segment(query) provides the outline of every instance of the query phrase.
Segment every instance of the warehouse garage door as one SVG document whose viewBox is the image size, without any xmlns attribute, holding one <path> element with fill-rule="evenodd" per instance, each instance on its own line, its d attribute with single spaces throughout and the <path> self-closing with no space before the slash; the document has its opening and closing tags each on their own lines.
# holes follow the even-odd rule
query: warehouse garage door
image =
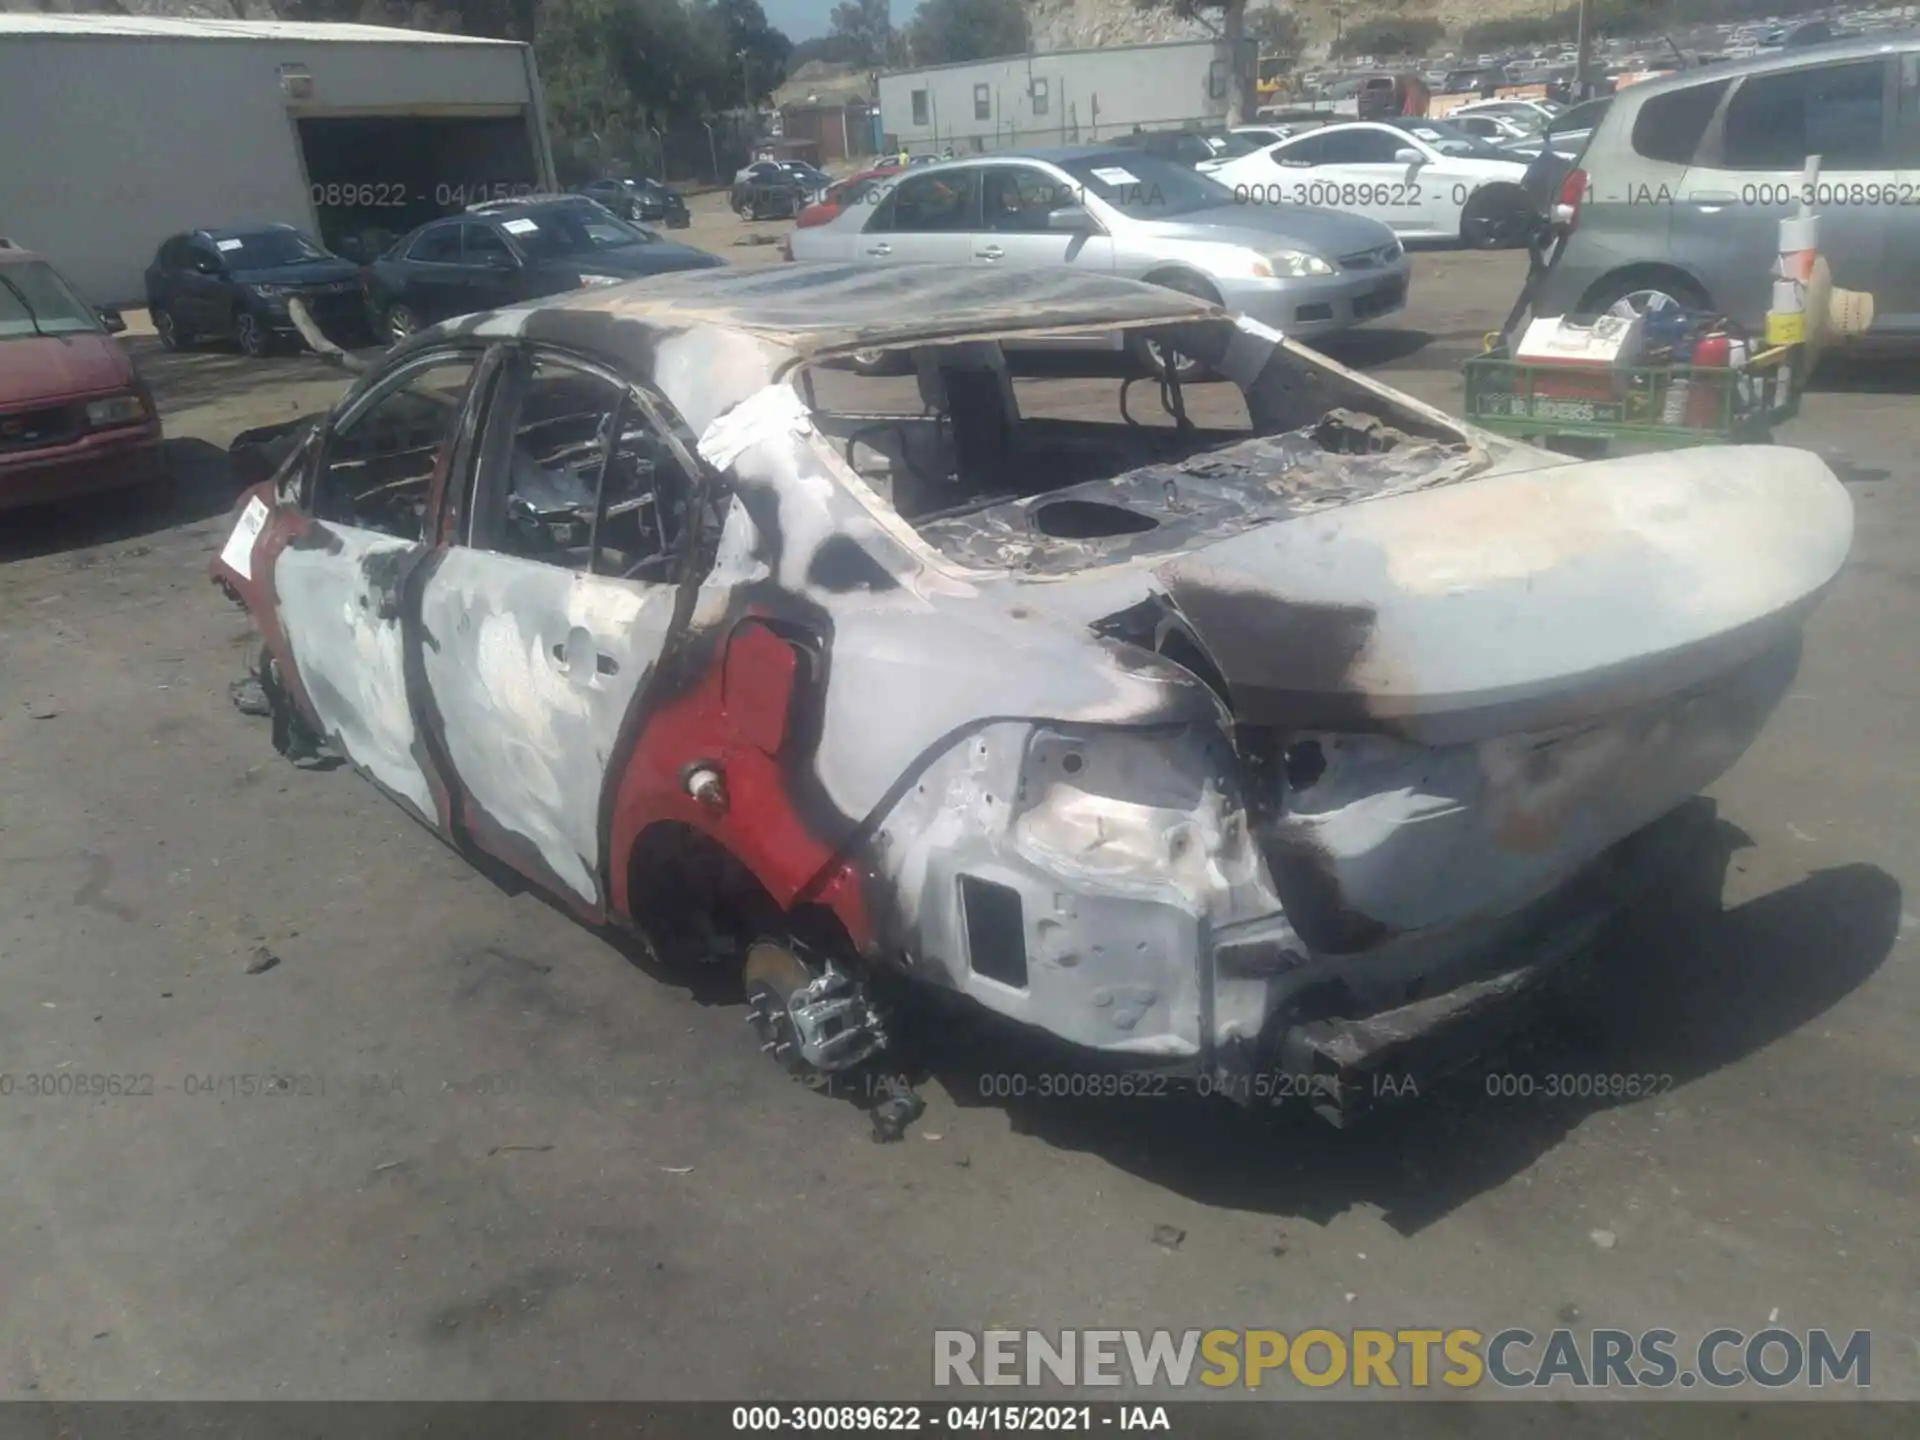
<svg viewBox="0 0 1920 1440">
<path fill-rule="evenodd" d="M 371 259 L 416 225 L 486 199 L 523 194 L 539 188 L 540 174 L 525 113 L 515 110 L 488 115 L 434 116 L 404 115 L 304 117 L 296 122 L 322 244 L 350 259 Z"/>
</svg>

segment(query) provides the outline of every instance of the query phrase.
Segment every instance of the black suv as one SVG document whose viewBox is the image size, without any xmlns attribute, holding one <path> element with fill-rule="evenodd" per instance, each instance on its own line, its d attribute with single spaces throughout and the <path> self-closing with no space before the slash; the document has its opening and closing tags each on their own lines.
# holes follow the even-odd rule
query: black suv
<svg viewBox="0 0 1920 1440">
<path fill-rule="evenodd" d="M 680 193 L 658 181 L 644 177 L 598 179 L 579 187 L 579 192 L 595 200 L 617 215 L 630 220 L 664 225 L 670 228 L 686 228 L 690 223 L 690 215 L 684 198 Z"/>
<path fill-rule="evenodd" d="M 750 221 L 792 216 L 819 199 L 832 184 L 832 177 L 807 164 L 791 161 L 756 161 L 736 174 L 731 194 L 731 206 L 736 214 Z"/>
<path fill-rule="evenodd" d="M 197 230 L 167 238 L 144 273 L 147 308 L 162 345 L 170 351 L 185 348 L 201 338 L 232 338 L 249 357 L 265 356 L 279 343 L 299 336 L 288 312 L 288 300 L 299 295 L 318 326 L 332 338 L 358 340 L 364 327 L 356 265 L 330 253 L 296 227 L 284 223 Z"/>
<path fill-rule="evenodd" d="M 415 229 L 360 274 L 368 315 L 382 337 L 395 342 L 423 326 L 453 317 L 592 285 L 725 264 L 721 258 L 662 237 L 617 216 L 583 194 L 489 202 Z"/>
</svg>

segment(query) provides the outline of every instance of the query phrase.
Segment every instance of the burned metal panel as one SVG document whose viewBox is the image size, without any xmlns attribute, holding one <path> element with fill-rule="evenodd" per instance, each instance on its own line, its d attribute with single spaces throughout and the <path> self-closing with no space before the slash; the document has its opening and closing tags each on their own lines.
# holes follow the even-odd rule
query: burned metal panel
<svg viewBox="0 0 1920 1440">
<path fill-rule="evenodd" d="M 1851 500 L 1818 458 L 1802 452 L 1759 447 L 1644 456 L 1427 489 L 1264 527 L 1169 562 L 1158 570 L 1172 600 L 1193 623 L 1233 686 L 1236 707 L 1246 718 L 1281 727 L 1383 729 L 1436 743 L 1566 722 L 1627 707 L 1708 680 L 1781 643 L 1838 572 L 1851 541 Z"/>
<path fill-rule="evenodd" d="M 350 760 L 431 823 L 439 812 L 421 762 L 414 717 L 406 687 L 402 629 L 385 573 L 419 549 L 409 541 L 351 527 L 317 523 L 301 541 L 280 551 L 272 571 L 275 607 L 297 674 L 323 735 Z"/>
<path fill-rule="evenodd" d="M 1338 411 L 1309 426 L 1280 435 L 1256 436 L 1169 461 L 1146 464 L 1107 478 L 1076 484 L 921 524 L 919 535 L 949 558 L 973 568 L 1011 568 L 1029 575 L 1063 575 L 1096 565 L 1170 556 L 1266 524 L 1464 477 L 1477 461 L 1466 445 L 1414 439 Z M 1031 466 L 1044 472 L 1051 458 L 1038 441 Z M 1352 447 L 1337 437 L 1358 436 Z"/>
<path fill-rule="evenodd" d="M 1580 724 L 1431 746 L 1378 734 L 1311 734 L 1290 736 L 1294 748 L 1310 746 L 1324 765 L 1287 789 L 1284 811 L 1260 826 L 1259 839 L 1291 919 L 1316 953 L 1347 953 L 1371 949 L 1389 936 L 1457 925 L 1475 916 L 1507 914 L 1564 882 L 1587 861 L 1715 781 L 1746 750 L 1791 683 L 1799 658 L 1791 641 L 1705 686 Z"/>
<path fill-rule="evenodd" d="M 589 289 L 449 321 L 418 333 L 393 351 L 387 363 L 457 335 L 488 339 L 529 338 L 588 353 L 655 387 L 673 403 L 695 434 L 803 359 L 865 346 L 902 345 L 1050 330 L 1205 321 L 1210 329 L 1231 324 L 1219 307 L 1172 291 L 1107 276 L 1062 270 L 997 271 L 947 266 L 788 265 L 676 272 L 616 286 Z"/>
<path fill-rule="evenodd" d="M 873 813 L 926 756 L 955 734 L 1001 714 L 1142 725 L 1212 714 L 1212 704 L 1184 673 L 1141 656 L 1138 663 L 1120 663 L 1112 644 L 1078 627 L 1050 623 L 927 562 L 931 555 L 896 519 L 891 527 L 849 490 L 846 466 L 820 439 L 791 388 L 777 385 L 710 427 L 701 441 L 702 457 L 730 473 L 738 503 L 720 543 L 729 563 L 766 575 L 752 596 L 830 641 L 819 733 L 810 766 L 824 796 L 841 816 L 857 823 Z M 709 585 L 693 621 L 695 629 L 718 624 L 739 601 Z M 856 571 L 846 551 L 857 546 L 866 560 Z M 884 696 L 885 722 L 876 719 L 876 698 Z"/>
<path fill-rule="evenodd" d="M 990 336 L 998 331 L 1037 331 L 1225 319 L 1225 312 L 1210 302 L 1115 276 L 1062 267 L 1007 270 L 949 265 L 872 266 L 805 262 L 778 266 L 729 268 L 680 272 L 630 284 L 564 295 L 542 307 L 554 313 L 601 311 L 676 330 L 709 327 L 757 334 L 801 357 L 855 345 L 883 346 Z"/>
<path fill-rule="evenodd" d="M 672 589 L 586 574 L 493 552 L 455 547 L 447 551 L 422 588 L 423 671 L 448 761 L 464 794 L 495 826 L 532 844 L 547 869 L 574 895 L 591 905 L 602 902 L 601 799 L 617 738 L 635 695 L 665 645 L 675 597 Z"/>
<path fill-rule="evenodd" d="M 1278 912 L 1239 810 L 1230 751 L 1216 729 L 1182 726 L 1137 732 L 1000 720 L 961 736 L 924 766 L 874 829 L 866 861 L 887 888 L 911 974 L 969 995 L 987 1007 L 1084 1045 L 1146 1057 L 1190 1060 L 1210 1044 L 1214 1003 L 1207 952 L 1214 927 Z M 1000 887 L 1018 897 L 1026 968 L 1023 985 L 1007 983 L 998 956 L 976 957 L 964 901 L 968 879 Z M 1256 1000 L 1247 1022 L 1255 1032 L 1265 1012 Z"/>
</svg>

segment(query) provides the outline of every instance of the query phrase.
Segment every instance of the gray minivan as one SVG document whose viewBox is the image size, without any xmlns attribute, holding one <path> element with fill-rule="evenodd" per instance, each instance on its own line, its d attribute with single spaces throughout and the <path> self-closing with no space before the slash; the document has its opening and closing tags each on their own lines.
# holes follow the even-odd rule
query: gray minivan
<svg viewBox="0 0 1920 1440">
<path fill-rule="evenodd" d="M 1873 293 L 1876 312 L 1869 339 L 1920 343 L 1920 121 L 1920 40 L 1920 36 L 1889 42 L 1852 41 L 1695 71 L 1619 91 L 1580 158 L 1554 217 L 1564 232 L 1533 300 L 1534 314 L 1593 313 L 1625 303 L 1638 308 L 1673 303 L 1717 311 L 1758 330 L 1769 306 L 1779 221 L 1798 210 L 1806 156 L 1823 157 L 1811 207 L 1820 217 L 1820 244 L 1837 287 Z"/>
</svg>

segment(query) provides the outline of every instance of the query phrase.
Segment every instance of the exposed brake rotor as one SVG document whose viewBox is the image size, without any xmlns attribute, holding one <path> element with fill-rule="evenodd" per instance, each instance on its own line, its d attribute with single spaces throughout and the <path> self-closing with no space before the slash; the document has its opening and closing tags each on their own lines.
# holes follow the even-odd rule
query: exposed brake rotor
<svg viewBox="0 0 1920 1440">
<path fill-rule="evenodd" d="M 770 940 L 759 940 L 749 947 L 743 971 L 743 982 L 750 1019 L 763 1051 L 772 1055 L 785 1069 L 814 1089 L 825 1088 L 827 1075 L 809 1064 L 803 1055 L 789 1008 L 793 997 L 814 979 L 812 972 L 790 949 Z"/>
<path fill-rule="evenodd" d="M 815 966 L 788 944 L 762 938 L 749 947 L 743 970 L 743 982 L 751 1023 L 765 1051 L 810 1088 L 825 1089 L 832 1074 L 858 1066 L 886 1044 L 885 1032 L 862 984 L 827 958 Z"/>
</svg>

